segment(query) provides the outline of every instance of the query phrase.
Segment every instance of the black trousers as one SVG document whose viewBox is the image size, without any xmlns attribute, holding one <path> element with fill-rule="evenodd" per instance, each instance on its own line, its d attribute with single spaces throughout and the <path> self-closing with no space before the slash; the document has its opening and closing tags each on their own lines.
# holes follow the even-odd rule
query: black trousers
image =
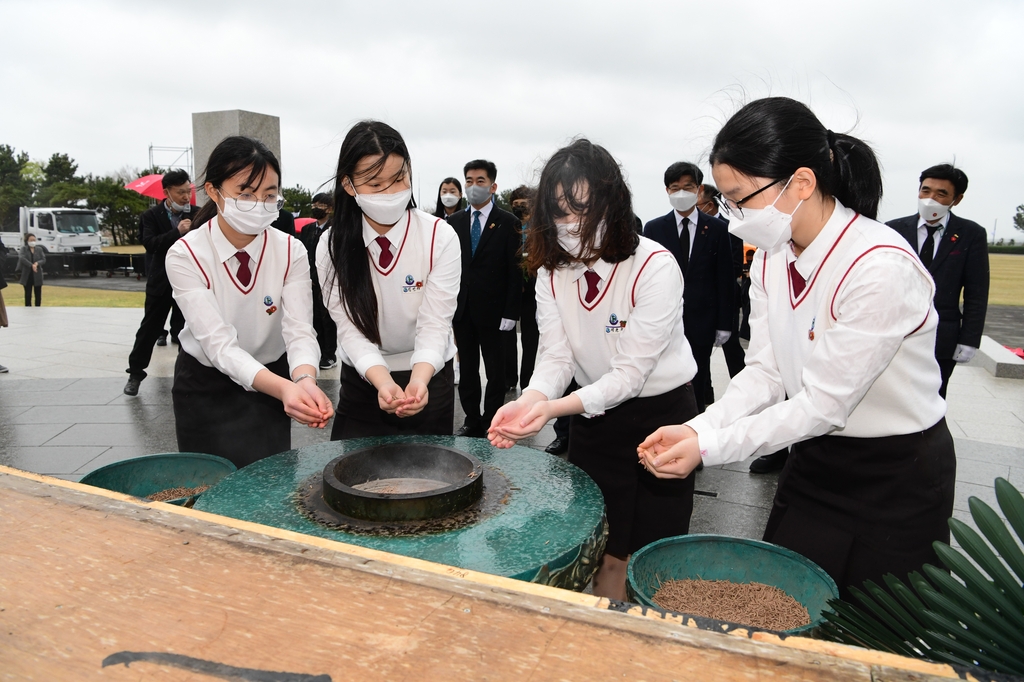
<svg viewBox="0 0 1024 682">
<path fill-rule="evenodd" d="M 454 410 L 455 390 L 453 361 L 449 361 L 428 382 L 428 403 L 420 413 L 410 417 L 398 417 L 381 410 L 378 400 L 378 391 L 351 366 L 341 363 L 341 386 L 339 399 L 331 435 L 332 440 L 380 436 L 405 435 L 452 435 L 454 428 Z M 391 376 L 398 385 L 404 387 L 411 378 L 411 371 L 393 371 Z"/>
<path fill-rule="evenodd" d="M 865 579 L 881 583 L 882 576 L 890 572 L 902 579 L 926 563 L 940 566 L 932 545 L 933 541 L 949 542 L 950 532 L 946 522 L 953 512 L 956 463 L 953 440 L 944 419 L 925 431 L 902 435 L 873 438 L 822 436 L 793 445 L 782 473 L 763 540 L 786 547 L 814 561 L 834 579 L 844 600 L 852 601 L 849 587 L 861 587 Z"/>
<path fill-rule="evenodd" d="M 154 295 L 147 293 L 146 295 L 143 319 L 137 332 L 133 348 L 129 356 L 129 366 L 126 372 L 133 376 L 147 377 L 146 369 L 150 363 L 155 343 L 164 331 L 164 326 L 169 312 L 177 309 L 172 294 Z M 172 314 L 172 333 L 175 325 L 175 316 Z M 178 317 L 182 314 L 178 311 Z"/>
<path fill-rule="evenodd" d="M 316 333 L 321 354 L 321 362 L 335 359 L 337 350 L 337 327 L 323 303 L 321 288 L 314 281 L 313 290 L 313 326 Z"/>
<path fill-rule="evenodd" d="M 42 285 L 34 285 L 30 283 L 24 285 L 25 297 L 25 307 L 31 307 L 31 299 L 32 293 L 34 290 L 35 298 L 35 306 L 37 307 L 41 306 L 41 293 Z"/>
<path fill-rule="evenodd" d="M 240 468 L 259 460 L 291 449 L 291 419 L 285 414 L 282 402 L 266 394 L 246 390 L 217 369 L 203 365 L 186 352 L 180 350 L 176 360 L 172 397 L 179 451 L 211 454 L 228 459 Z M 267 369 L 285 378 L 290 378 L 286 355 L 277 360 L 266 365 Z"/>
<path fill-rule="evenodd" d="M 177 340 L 184 325 L 184 318 L 180 310 L 175 303 L 172 307 L 170 317 L 170 334 L 172 339 Z M 165 332 L 161 329 L 161 337 L 165 336 Z"/>
<path fill-rule="evenodd" d="M 714 401 L 708 399 L 708 390 L 711 385 L 711 379 L 710 362 L 713 345 L 697 345 L 690 343 L 691 350 L 697 366 L 697 372 L 692 381 L 693 388 L 697 406 L 698 414 L 704 412 L 707 405 Z"/>
<path fill-rule="evenodd" d="M 523 352 L 519 379 L 521 388 L 526 388 L 529 384 L 534 370 L 539 343 L 539 331 L 536 314 L 537 310 L 535 294 L 536 278 L 529 278 L 524 285 L 521 308 L 520 328 L 522 349 Z"/>
<path fill-rule="evenodd" d="M 514 390 L 519 382 L 518 353 L 518 334 L 514 328 L 513 330 L 500 332 L 503 339 L 504 351 L 505 375 L 505 382 L 506 390 Z"/>
<path fill-rule="evenodd" d="M 621 559 L 658 539 L 687 533 L 693 506 L 694 475 L 683 479 L 659 479 L 638 464 L 636 448 L 649 434 L 665 424 L 681 424 L 697 415 L 692 386 L 687 384 L 657 396 L 635 398 L 607 411 L 604 415 L 588 419 L 580 415 L 571 416 L 569 462 L 584 470 L 595 482 L 604 496 L 609 527 L 609 534 L 606 553 Z"/>
<path fill-rule="evenodd" d="M 941 360 L 937 360 L 940 370 L 941 378 L 941 385 L 939 391 L 940 396 L 945 399 L 949 380 L 953 371 L 956 366 L 956 361 L 951 359 L 945 360 L 939 359 Z"/>
<path fill-rule="evenodd" d="M 460 360 L 460 380 L 459 389 L 460 401 L 466 416 L 465 425 L 471 428 L 488 428 L 495 413 L 503 405 L 505 392 L 504 339 L 497 322 L 484 328 L 469 320 L 464 320 L 453 324 L 454 332 Z M 486 375 L 486 386 L 482 392 L 480 373 L 480 357 L 482 353 Z M 482 393 L 484 401 L 484 407 L 482 415 L 480 408 Z"/>
</svg>

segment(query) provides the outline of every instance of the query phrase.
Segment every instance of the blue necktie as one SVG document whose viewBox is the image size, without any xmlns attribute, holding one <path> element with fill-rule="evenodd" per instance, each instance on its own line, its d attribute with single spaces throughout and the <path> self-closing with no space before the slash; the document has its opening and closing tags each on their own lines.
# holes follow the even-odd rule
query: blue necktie
<svg viewBox="0 0 1024 682">
<path fill-rule="evenodd" d="M 471 252 L 474 256 L 480 239 L 482 230 L 480 220 L 481 212 L 478 210 L 473 212 L 473 222 L 471 228 Z"/>
</svg>

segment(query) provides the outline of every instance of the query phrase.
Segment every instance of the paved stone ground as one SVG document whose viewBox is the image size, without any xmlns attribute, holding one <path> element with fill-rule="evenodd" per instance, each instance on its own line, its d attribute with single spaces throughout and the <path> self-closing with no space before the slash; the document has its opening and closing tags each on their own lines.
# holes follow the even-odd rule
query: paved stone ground
<svg viewBox="0 0 1024 682">
<path fill-rule="evenodd" d="M 141 455 L 177 451 L 170 391 L 176 346 L 156 347 L 149 375 L 136 399 L 122 395 L 127 358 L 142 313 L 141 309 L 32 308 L 10 307 L 11 328 L 0 330 L 0 362 L 10 367 L 10 374 L 0 376 L 0 463 L 73 480 L 105 464 Z M 994 378 L 981 368 L 968 365 L 956 369 L 950 383 L 947 420 L 956 441 L 958 464 L 955 516 L 969 522 L 967 499 L 973 494 L 995 506 L 992 481 L 1002 475 L 1024 490 L 1024 381 Z M 776 475 L 751 475 L 746 462 L 707 469 L 699 474 L 691 531 L 760 538 L 777 484 Z M 327 440 L 330 432 L 295 426 L 292 433 L 293 448 Z M 720 350 L 713 355 L 713 380 L 718 396 L 727 388 L 728 377 Z M 338 369 L 322 373 L 322 384 L 331 397 L 338 393 Z M 540 449 L 554 437 L 549 425 L 529 444 Z M 456 426 L 461 426 L 463 415 L 457 406 Z"/>
</svg>

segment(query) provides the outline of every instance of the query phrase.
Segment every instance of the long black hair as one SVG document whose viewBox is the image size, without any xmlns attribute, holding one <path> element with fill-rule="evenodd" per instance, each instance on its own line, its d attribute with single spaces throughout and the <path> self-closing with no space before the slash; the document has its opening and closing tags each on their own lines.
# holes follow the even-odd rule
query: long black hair
<svg viewBox="0 0 1024 682">
<path fill-rule="evenodd" d="M 807 106 L 790 98 L 773 97 L 756 100 L 746 105 L 731 117 L 715 138 L 710 157 L 711 164 L 725 164 L 748 176 L 776 180 L 786 180 L 800 167 L 810 168 L 816 176 L 818 190 L 824 196 L 833 196 L 849 208 L 872 219 L 876 218 L 878 205 L 882 196 L 882 180 L 879 164 L 871 147 L 857 138 L 828 130 Z"/>
<path fill-rule="evenodd" d="M 540 266 L 550 270 L 571 264 L 574 260 L 587 261 L 599 258 L 611 263 L 621 262 L 634 253 L 639 242 L 635 229 L 636 224 L 630 191 L 618 163 L 606 149 L 581 137 L 555 153 L 544 167 L 538 185 L 527 239 L 528 269 L 534 274 Z M 573 213 L 582 216 L 580 237 L 581 253 L 577 260 L 558 244 L 556 222 L 567 215 L 560 205 L 560 197 Z M 599 226 L 603 221 L 606 226 L 602 244 L 595 244 Z M 587 190 L 586 198 L 580 197 L 584 184 Z"/>
<path fill-rule="evenodd" d="M 336 274 L 334 283 L 325 283 L 324 288 L 328 290 L 334 286 L 350 319 L 366 338 L 379 346 L 381 342 L 378 324 L 378 307 L 371 277 L 369 257 L 363 241 L 362 224 L 363 214 L 354 197 L 344 190 L 343 182 L 351 182 L 354 190 L 357 179 L 371 179 L 380 173 L 390 155 L 394 154 L 403 159 L 406 172 L 410 169 L 410 156 L 406 145 L 399 132 L 387 124 L 378 121 L 366 120 L 353 125 L 342 143 L 335 178 L 334 220 L 330 240 L 330 256 Z M 379 156 L 376 162 L 356 177 L 356 166 L 366 156 Z M 415 201 L 411 199 L 407 208 L 415 208 Z"/>
<path fill-rule="evenodd" d="M 441 188 L 446 184 L 453 184 L 458 188 L 460 195 L 460 202 L 453 208 L 453 213 L 465 207 L 465 199 L 463 195 L 463 188 L 461 183 L 456 177 L 447 177 L 439 184 L 434 215 L 434 216 L 442 219 L 447 218 L 446 208 L 441 201 Z"/>
<path fill-rule="evenodd" d="M 268 168 L 275 170 L 280 180 L 281 172 L 279 161 L 270 149 L 257 139 L 245 136 L 229 136 L 222 140 L 211 153 L 199 187 L 204 187 L 206 183 L 210 183 L 219 191 L 224 181 L 249 168 L 249 176 L 245 184 L 252 187 L 259 186 Z M 217 212 L 217 204 L 211 198 L 197 213 L 192 222 L 197 227 L 213 218 Z M 279 179 L 279 187 L 283 186 Z"/>
</svg>

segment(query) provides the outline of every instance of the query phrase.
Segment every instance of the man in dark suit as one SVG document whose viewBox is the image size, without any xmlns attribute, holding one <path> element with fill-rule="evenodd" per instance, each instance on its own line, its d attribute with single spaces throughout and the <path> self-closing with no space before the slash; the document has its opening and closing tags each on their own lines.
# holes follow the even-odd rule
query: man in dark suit
<svg viewBox="0 0 1024 682">
<path fill-rule="evenodd" d="M 520 221 L 513 215 L 499 208 L 491 199 L 497 190 L 495 164 L 485 160 L 474 160 L 464 166 L 468 208 L 450 215 L 448 220 L 459 236 L 462 252 L 462 280 L 453 326 L 461 364 L 460 399 L 466 417 L 465 422 L 455 435 L 483 438 L 495 413 L 504 401 L 506 377 L 503 332 L 513 330 L 520 313 L 523 279 L 517 256 L 521 242 Z M 479 361 L 482 352 L 487 381 L 484 393 L 484 409 L 481 415 L 481 389 Z"/>
<path fill-rule="evenodd" d="M 721 345 L 730 339 L 735 314 L 734 291 L 735 283 L 731 248 L 726 222 L 696 210 L 696 205 L 703 174 L 695 164 L 677 161 L 665 171 L 664 182 L 673 210 L 666 215 L 648 222 L 644 228 L 644 236 L 659 242 L 674 254 L 684 275 L 684 304 L 683 315 L 684 331 L 698 368 L 693 384 L 698 410 L 703 413 L 708 401 L 706 393 L 710 380 L 710 359 L 713 348 Z"/>
<path fill-rule="evenodd" d="M 195 206 L 190 205 L 191 183 L 188 174 L 182 170 L 174 170 L 163 175 L 162 182 L 165 199 L 143 213 L 140 220 L 140 234 L 147 254 L 152 254 L 152 262 L 148 265 L 144 317 L 137 332 L 133 348 L 129 357 L 129 379 L 124 388 L 124 394 L 131 396 L 137 395 L 142 380 L 147 376 L 146 371 L 152 356 L 154 346 L 163 331 L 163 326 L 169 312 L 173 310 L 180 315 L 172 296 L 172 290 L 165 271 L 165 259 L 168 249 L 192 227 L 190 217 L 194 212 Z"/>
<path fill-rule="evenodd" d="M 336 366 L 337 338 L 337 327 L 323 303 L 322 291 L 315 263 L 317 247 L 323 234 L 330 228 L 334 202 L 333 195 L 329 193 L 319 193 L 312 198 L 311 216 L 317 221 L 305 226 L 299 234 L 299 238 L 306 248 L 310 266 L 310 274 L 313 298 L 313 322 L 321 352 L 320 369 L 329 369 Z"/>
<path fill-rule="evenodd" d="M 945 398 L 949 379 L 956 364 L 971 361 L 980 345 L 987 309 L 989 285 L 989 265 L 987 249 L 987 232 L 980 225 L 952 214 L 949 210 L 961 202 L 968 186 L 968 178 L 963 171 L 949 164 L 940 164 L 924 170 L 919 177 L 919 206 L 918 214 L 890 221 L 886 223 L 901 234 L 918 254 L 935 281 L 934 304 L 939 316 L 935 350 L 942 378 L 939 394 Z M 959 306 L 962 293 L 963 309 Z"/>
</svg>

